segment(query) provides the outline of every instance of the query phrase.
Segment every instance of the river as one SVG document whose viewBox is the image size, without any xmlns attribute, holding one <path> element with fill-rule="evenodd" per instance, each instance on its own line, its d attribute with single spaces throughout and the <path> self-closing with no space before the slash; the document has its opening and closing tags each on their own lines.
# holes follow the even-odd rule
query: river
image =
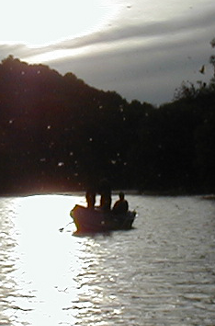
<svg viewBox="0 0 215 326">
<path fill-rule="evenodd" d="M 36 195 L 38 196 L 0 198 L 0 325 L 9 326 L 31 325 L 36 326 L 76 325 L 89 326 L 160 326 L 164 325 L 191 326 L 215 326 L 215 201 L 204 200 L 200 197 L 156 197 L 133 195 L 126 196 L 131 208 L 138 212 L 133 229 L 128 231 L 116 231 L 109 234 L 74 236 L 75 227 L 69 215 L 70 209 L 77 203 L 85 203 L 84 196 L 60 195 Z"/>
</svg>

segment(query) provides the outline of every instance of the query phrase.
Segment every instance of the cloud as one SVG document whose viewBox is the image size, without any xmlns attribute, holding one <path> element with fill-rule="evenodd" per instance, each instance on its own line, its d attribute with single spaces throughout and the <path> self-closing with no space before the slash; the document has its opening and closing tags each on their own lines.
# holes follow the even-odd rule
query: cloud
<svg viewBox="0 0 215 326">
<path fill-rule="evenodd" d="M 128 100 L 137 99 L 155 104 L 163 103 L 172 99 L 176 88 L 180 86 L 181 82 L 185 80 L 195 81 L 199 79 L 198 69 L 203 63 L 207 62 L 210 54 L 210 47 L 206 40 L 201 40 L 201 36 L 199 33 L 199 37 L 193 38 L 191 43 L 190 39 L 174 42 L 165 41 L 146 46 L 142 45 L 142 47 L 138 45 L 135 49 L 132 47 L 125 50 L 119 49 L 110 53 L 96 54 L 94 53 L 86 57 L 68 58 L 63 61 L 59 60 L 52 63 L 54 68 L 65 72 L 69 70 L 73 72 L 88 83 L 100 89 L 109 90 L 115 90 Z M 208 48 L 208 51 L 204 50 Z"/>
<path fill-rule="evenodd" d="M 125 41 L 131 41 L 140 38 L 146 42 L 150 38 L 175 37 L 189 33 L 193 33 L 195 34 L 198 30 L 211 28 L 214 24 L 215 7 L 212 11 L 210 7 L 210 10 L 197 15 L 187 15 L 183 17 L 179 16 L 179 17 L 163 21 L 163 20 L 158 21 L 146 22 L 138 22 L 138 24 L 127 24 L 123 21 L 115 27 L 111 27 L 105 30 L 102 30 L 98 32 L 80 37 L 70 40 L 66 40 L 60 43 L 54 44 L 50 47 L 45 47 L 40 51 L 52 50 L 52 51 L 61 49 L 75 49 L 83 47 L 102 45 L 106 45 L 110 44 L 114 46 L 115 43 L 121 43 Z"/>
<path fill-rule="evenodd" d="M 156 104 L 172 100 L 175 90 L 185 79 L 194 82 L 201 78 L 206 81 L 210 79 L 211 75 L 209 70 L 207 76 L 200 76 L 197 71 L 202 64 L 207 64 L 211 52 L 210 41 L 214 36 L 212 26 L 215 26 L 214 17 L 215 11 L 210 11 L 199 17 L 187 17 L 161 22 L 153 22 L 136 26 L 124 26 L 124 28 L 119 28 L 92 35 L 87 38 L 76 39 L 74 43 L 69 41 L 63 44 L 63 48 L 72 54 L 73 49 L 81 48 L 86 49 L 79 57 L 68 56 L 62 63 L 60 59 L 52 62 L 53 67 L 63 71 L 69 68 L 80 77 L 93 86 L 107 90 L 115 90 L 130 100 L 136 98 L 142 101 L 146 101 Z"/>
<path fill-rule="evenodd" d="M 99 32 L 54 44 L 46 47 L 31 49 L 26 57 L 27 60 L 37 61 L 41 60 L 47 62 L 57 60 L 61 58 L 79 56 L 91 57 L 98 54 L 102 55 L 110 53 L 130 51 L 131 47 L 135 52 L 139 46 L 141 49 L 143 46 L 147 49 L 149 47 L 154 48 L 158 42 L 163 44 L 175 42 L 176 43 L 183 39 L 185 40 L 195 38 L 198 33 L 201 34 L 202 31 L 208 31 L 214 24 L 215 9 L 212 11 L 206 12 L 199 16 L 187 16 L 165 21 L 160 21 L 144 23 L 142 22 L 137 25 L 131 24 L 127 25 L 122 22 L 120 26 L 115 27 L 100 31 Z"/>
</svg>

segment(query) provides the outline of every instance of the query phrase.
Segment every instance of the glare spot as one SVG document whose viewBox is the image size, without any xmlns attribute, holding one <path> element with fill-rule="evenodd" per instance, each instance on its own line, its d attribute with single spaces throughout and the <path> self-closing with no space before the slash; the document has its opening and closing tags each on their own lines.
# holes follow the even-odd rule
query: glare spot
<svg viewBox="0 0 215 326">
<path fill-rule="evenodd" d="M 52 128 L 51 127 L 49 124 L 47 127 L 48 130 Z"/>
<path fill-rule="evenodd" d="M 64 162 L 58 162 L 58 167 L 60 167 L 64 166 Z"/>
<path fill-rule="evenodd" d="M 46 162 L 46 158 L 42 158 L 41 157 L 40 162 Z"/>
</svg>

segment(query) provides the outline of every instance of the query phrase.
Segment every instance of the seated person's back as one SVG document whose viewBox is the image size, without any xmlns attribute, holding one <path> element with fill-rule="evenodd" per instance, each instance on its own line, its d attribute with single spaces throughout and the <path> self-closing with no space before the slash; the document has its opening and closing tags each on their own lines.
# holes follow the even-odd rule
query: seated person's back
<svg viewBox="0 0 215 326">
<path fill-rule="evenodd" d="M 119 200 L 114 204 L 113 208 L 113 212 L 116 214 L 123 214 L 127 212 L 128 210 L 128 204 L 127 200 L 124 199 L 124 193 L 121 192 L 119 195 Z"/>
</svg>

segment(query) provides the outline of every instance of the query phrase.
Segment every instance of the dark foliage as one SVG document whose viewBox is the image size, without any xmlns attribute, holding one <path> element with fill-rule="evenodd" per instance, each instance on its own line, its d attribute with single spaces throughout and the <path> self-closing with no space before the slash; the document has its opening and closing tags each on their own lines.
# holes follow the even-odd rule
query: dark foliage
<svg viewBox="0 0 215 326">
<path fill-rule="evenodd" d="M 113 188 L 137 189 L 141 191 L 157 191 L 196 192 L 213 192 L 215 183 L 214 176 L 215 165 L 214 160 L 215 128 L 215 90 L 213 82 L 208 86 L 202 85 L 199 89 L 183 85 L 177 98 L 172 102 L 157 108 L 149 104 L 136 101 L 129 103 L 116 93 L 101 91 L 87 85 L 70 72 L 64 76 L 44 65 L 29 65 L 10 56 L 0 64 L 0 194 L 13 193 L 81 190 L 98 183 L 104 177 L 109 179 Z"/>
</svg>

